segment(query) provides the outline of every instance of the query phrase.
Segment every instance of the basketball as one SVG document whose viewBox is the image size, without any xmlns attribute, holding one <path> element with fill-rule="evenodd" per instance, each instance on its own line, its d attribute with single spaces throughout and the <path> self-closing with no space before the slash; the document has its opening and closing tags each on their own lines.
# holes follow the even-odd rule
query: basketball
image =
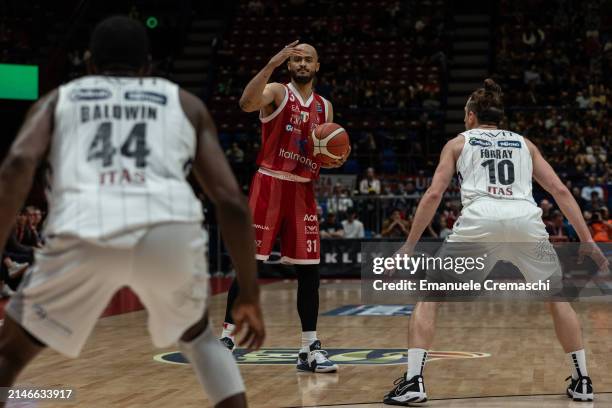
<svg viewBox="0 0 612 408">
<path fill-rule="evenodd" d="M 350 149 L 350 142 L 348 134 L 343 127 L 335 123 L 325 123 L 315 128 L 311 134 L 311 138 L 313 150 L 313 154 L 318 161 L 324 166 L 332 164 L 335 160 L 339 160 L 346 156 Z"/>
</svg>

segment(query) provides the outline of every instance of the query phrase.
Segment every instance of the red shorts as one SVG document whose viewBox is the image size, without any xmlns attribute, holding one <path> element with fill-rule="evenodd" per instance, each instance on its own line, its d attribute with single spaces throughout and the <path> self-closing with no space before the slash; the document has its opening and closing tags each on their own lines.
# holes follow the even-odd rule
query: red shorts
<svg viewBox="0 0 612 408">
<path fill-rule="evenodd" d="M 249 206 L 251 210 L 256 239 L 256 259 L 261 260 L 267 260 L 274 246 L 278 234 L 281 239 L 281 262 L 292 264 L 318 264 L 320 260 L 320 241 L 313 182 L 305 183 L 281 179 L 257 172 L 254 176 L 251 185 L 249 197 Z"/>
</svg>

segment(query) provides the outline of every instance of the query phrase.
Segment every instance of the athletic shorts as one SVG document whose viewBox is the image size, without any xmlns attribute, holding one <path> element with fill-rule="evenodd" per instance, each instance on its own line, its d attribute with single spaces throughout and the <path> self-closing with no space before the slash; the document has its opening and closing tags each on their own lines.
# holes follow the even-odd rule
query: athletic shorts
<svg viewBox="0 0 612 408">
<path fill-rule="evenodd" d="M 479 199 L 463 209 L 462 213 L 455 223 L 452 231 L 441 250 L 440 256 L 468 256 L 486 253 L 485 266 L 478 277 L 465 275 L 465 279 L 484 280 L 498 261 L 505 261 L 514 264 L 521 272 L 528 283 L 553 277 L 561 279 L 561 268 L 559 260 L 553 248 L 541 217 L 542 213 L 541 209 L 530 202 L 519 200 L 514 201 L 490 199 Z"/>
<path fill-rule="evenodd" d="M 277 236 L 280 236 L 281 250 L 281 262 L 289 264 L 318 264 L 320 260 L 320 245 L 319 228 L 313 182 L 300 182 L 282 179 L 258 172 L 254 175 L 251 185 L 249 199 L 255 233 L 256 255 L 257 260 L 267 260 L 274 246 Z"/>
<path fill-rule="evenodd" d="M 206 240 L 201 227 L 196 224 L 181 224 L 173 223 L 150 227 L 133 247 L 104 246 L 74 237 L 60 236 L 50 239 L 42 249 L 36 253 L 34 265 L 28 270 L 20 287 L 7 306 L 8 315 L 43 343 L 69 357 L 77 357 L 109 301 L 117 290 L 125 286 L 130 287 L 138 296 L 148 312 L 148 328 L 155 347 L 166 347 L 176 342 L 186 330 L 202 318 L 205 311 L 209 288 L 207 266 L 205 255 Z"/>
</svg>

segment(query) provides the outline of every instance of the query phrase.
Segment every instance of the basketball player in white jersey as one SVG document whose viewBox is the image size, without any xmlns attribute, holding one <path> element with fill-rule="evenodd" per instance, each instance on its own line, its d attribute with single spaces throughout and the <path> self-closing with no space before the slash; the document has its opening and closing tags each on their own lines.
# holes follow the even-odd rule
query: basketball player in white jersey
<svg viewBox="0 0 612 408">
<path fill-rule="evenodd" d="M 443 149 L 432 183 L 419 203 L 409 237 L 400 252 L 411 255 L 423 231 L 430 222 L 455 171 L 460 179 L 463 210 L 446 242 L 504 242 L 531 243 L 548 242 L 548 236 L 541 218 L 541 212 L 532 198 L 532 178 L 551 194 L 576 231 L 581 241 L 585 243 L 582 253 L 593 258 L 601 270 L 608 270 L 608 262 L 593 242 L 576 201 L 534 145 L 521 135 L 497 128 L 503 116 L 502 89 L 488 78 L 483 87 L 472 93 L 465 107 L 465 123 L 467 131 L 448 142 Z M 418 302 L 410 319 L 409 330 L 408 369 L 405 375 L 397 380 L 393 389 L 384 398 L 384 403 L 394 405 L 425 402 L 427 398 L 423 377 L 423 369 L 434 337 L 437 302 Z M 592 383 L 588 376 L 580 323 L 571 305 L 566 302 L 550 302 L 549 306 L 558 339 L 568 356 L 572 371 L 570 384 L 566 394 L 577 401 L 593 401 Z M 498 259 L 510 261 L 520 269 L 528 282 L 548 277 L 537 275 L 539 270 L 529 263 L 530 254 L 509 250 Z M 551 266 L 558 268 L 556 257 Z"/>
<path fill-rule="evenodd" d="M 264 331 L 255 276 L 254 237 L 249 209 L 219 145 L 213 121 L 200 100 L 165 79 L 149 77 L 149 47 L 145 28 L 134 20 L 119 16 L 103 20 L 93 31 L 90 47 L 89 75 L 71 82 L 43 97 L 32 108 L 0 170 L 0 245 L 4 246 L 15 215 L 27 197 L 37 165 L 46 159 L 49 165 L 49 214 L 45 229 L 48 244 L 36 254 L 35 262 L 7 307 L 5 323 L 0 334 L 0 387 L 12 386 L 20 372 L 46 345 L 69 357 L 77 357 L 107 303 L 118 289 L 126 285 L 135 291 L 148 311 L 148 327 L 155 347 L 167 347 L 177 342 L 183 354 L 191 363 L 211 402 L 218 407 L 247 407 L 243 383 L 233 356 L 212 334 L 206 311 L 209 289 L 201 206 L 186 179 L 192 165 L 198 182 L 217 207 L 218 221 L 240 280 L 241 291 L 233 312 L 238 328 L 247 328 L 242 343 L 251 348 L 261 346 Z"/>
</svg>

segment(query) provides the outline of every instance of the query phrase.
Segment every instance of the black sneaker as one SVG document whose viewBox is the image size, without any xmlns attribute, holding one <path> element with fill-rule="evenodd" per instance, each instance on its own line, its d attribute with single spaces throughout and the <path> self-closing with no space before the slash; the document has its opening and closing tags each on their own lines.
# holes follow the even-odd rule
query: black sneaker
<svg viewBox="0 0 612 408">
<path fill-rule="evenodd" d="M 224 337 L 220 339 L 220 341 L 221 343 L 232 352 L 235 348 L 235 344 L 233 340 L 229 337 Z"/>
<path fill-rule="evenodd" d="M 395 387 L 383 398 L 383 404 L 394 405 L 409 406 L 409 403 L 423 403 L 427 401 L 427 397 L 425 389 L 423 377 L 421 375 L 417 375 L 408 380 L 406 380 L 407 373 L 394 381 Z"/>
<path fill-rule="evenodd" d="M 567 396 L 575 401 L 581 401 L 588 402 L 593 401 L 594 397 L 592 384 L 591 379 L 587 376 L 582 376 L 577 379 L 573 379 L 571 376 L 565 379 L 567 380 L 572 380 L 566 391 Z"/>
</svg>

